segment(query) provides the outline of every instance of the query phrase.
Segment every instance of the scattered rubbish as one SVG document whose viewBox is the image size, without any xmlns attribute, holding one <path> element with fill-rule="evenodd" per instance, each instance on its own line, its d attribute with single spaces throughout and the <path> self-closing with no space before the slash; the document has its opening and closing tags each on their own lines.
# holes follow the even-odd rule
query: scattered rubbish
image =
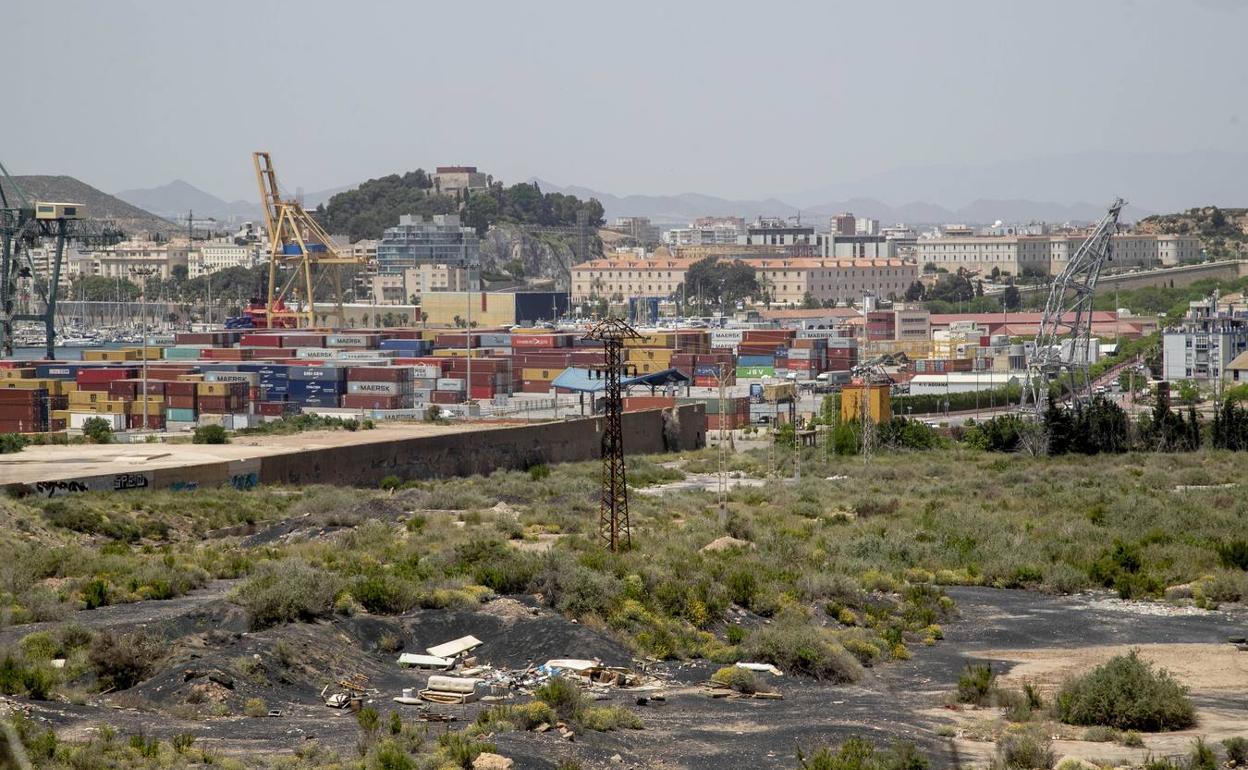
<svg viewBox="0 0 1248 770">
<path fill-rule="evenodd" d="M 842 475 L 838 474 L 838 475 L 829 476 L 824 480 L 831 481 L 838 481 L 847 480 L 849 477 L 846 475 Z"/>
<path fill-rule="evenodd" d="M 324 698 L 324 702 L 327 707 L 338 709 L 345 709 L 349 704 L 350 700 L 350 696 L 345 693 L 338 692 L 330 695 Z"/>
<path fill-rule="evenodd" d="M 282 717 L 282 711 L 278 709 L 270 709 L 267 714 L 268 717 Z"/>
<path fill-rule="evenodd" d="M 498 754 L 487 752 L 483 752 L 474 759 L 472 765 L 473 770 L 510 770 L 514 764 L 513 760 Z"/>
<path fill-rule="evenodd" d="M 429 678 L 427 688 L 419 692 L 420 698 L 430 702 L 445 704 L 461 704 L 474 702 L 481 697 L 482 680 L 478 678 L 455 677 L 434 675 Z"/>
<path fill-rule="evenodd" d="M 402 653 L 398 659 L 398 664 L 401 666 L 425 669 L 448 670 L 453 666 L 455 662 L 453 658 L 442 657 L 433 655 L 425 655 L 410 653 Z"/>
<path fill-rule="evenodd" d="M 701 552 L 717 552 L 736 548 L 745 549 L 751 549 L 755 548 L 755 544 L 749 541 L 726 535 L 718 538 L 712 541 L 701 548 Z"/>
<path fill-rule="evenodd" d="M 761 691 L 750 693 L 739 692 L 732 689 L 731 685 L 711 679 L 704 683 L 704 693 L 714 699 L 747 699 L 782 700 L 784 695 L 775 691 Z"/>
<path fill-rule="evenodd" d="M 395 696 L 392 700 L 398 703 L 408 705 L 419 705 L 423 702 L 413 688 L 403 688 L 401 696 Z"/>
<path fill-rule="evenodd" d="M 1235 483 L 1225 483 L 1221 484 L 1195 485 L 1176 485 L 1173 491 L 1178 492 L 1233 488 L 1238 485 Z"/>
<path fill-rule="evenodd" d="M 426 651 L 429 655 L 441 658 L 454 658 L 480 646 L 484 643 L 473 636 L 469 635 L 442 644 L 427 648 Z"/>
<path fill-rule="evenodd" d="M 766 663 L 744 662 L 737 662 L 735 667 L 751 671 L 769 673 L 778 676 L 783 676 L 782 671 L 772 664 Z"/>
<path fill-rule="evenodd" d="M 51 667 L 57 669 L 63 669 L 66 664 L 66 659 L 62 658 L 55 658 L 50 661 Z"/>
</svg>

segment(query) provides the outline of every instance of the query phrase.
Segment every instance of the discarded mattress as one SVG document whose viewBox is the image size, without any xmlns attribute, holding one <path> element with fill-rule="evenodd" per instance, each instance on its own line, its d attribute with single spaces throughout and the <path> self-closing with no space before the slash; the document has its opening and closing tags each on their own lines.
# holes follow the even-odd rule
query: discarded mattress
<svg viewBox="0 0 1248 770">
<path fill-rule="evenodd" d="M 429 655 L 441 658 L 452 658 L 472 650 L 483 644 L 480 640 L 473 636 L 469 635 L 442 644 L 427 648 L 426 651 Z"/>
<path fill-rule="evenodd" d="M 767 663 L 737 662 L 735 667 L 747 670 L 763 673 L 770 673 L 777 676 L 783 676 L 782 671 L 772 664 Z"/>
<path fill-rule="evenodd" d="M 467 703 L 474 702 L 480 698 L 483 683 L 481 679 L 431 675 L 427 687 L 418 694 L 423 699 L 430 702 L 445 704 Z"/>
<path fill-rule="evenodd" d="M 424 655 L 412 653 L 401 653 L 398 659 L 398 665 L 427 669 L 448 670 L 454 665 L 454 659 L 432 655 Z"/>
</svg>

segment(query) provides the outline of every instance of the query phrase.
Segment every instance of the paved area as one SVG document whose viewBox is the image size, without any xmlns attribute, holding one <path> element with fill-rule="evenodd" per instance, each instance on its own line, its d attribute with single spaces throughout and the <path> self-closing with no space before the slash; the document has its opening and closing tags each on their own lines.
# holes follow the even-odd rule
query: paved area
<svg viewBox="0 0 1248 770">
<path fill-rule="evenodd" d="M 398 439 L 496 429 L 508 423 L 490 422 L 473 423 L 380 425 L 372 431 L 314 431 L 284 436 L 234 437 L 233 443 L 225 445 L 198 445 L 187 443 L 158 443 L 51 446 L 29 446 L 20 453 L 0 455 L 0 484 L 27 483 L 109 474 L 132 473 L 206 463 L 236 461 L 292 453 L 321 448 L 364 445 Z"/>
</svg>

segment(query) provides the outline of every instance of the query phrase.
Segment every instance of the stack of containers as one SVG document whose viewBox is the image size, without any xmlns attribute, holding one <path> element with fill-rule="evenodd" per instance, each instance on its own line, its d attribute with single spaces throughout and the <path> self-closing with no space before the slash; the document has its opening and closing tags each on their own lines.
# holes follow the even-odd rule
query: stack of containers
<svg viewBox="0 0 1248 770">
<path fill-rule="evenodd" d="M 401 363 L 412 370 L 412 398 L 414 406 L 422 406 L 432 402 L 432 393 L 436 390 L 438 379 L 442 377 L 442 365 L 446 359 L 428 357 L 405 360 Z"/>
<path fill-rule="evenodd" d="M 196 383 L 198 416 L 197 423 L 201 425 L 220 425 L 228 429 L 236 429 L 249 426 L 248 399 L 249 383 L 244 380 L 231 379 L 231 377 L 250 373 L 224 372 L 206 372 L 203 381 Z"/>
<path fill-rule="evenodd" d="M 825 371 L 850 371 L 858 364 L 858 346 L 856 338 L 845 336 L 827 338 L 826 367 Z"/>
<path fill-rule="evenodd" d="M 630 371 L 636 374 L 649 374 L 670 368 L 676 342 L 676 333 L 664 332 L 660 333 L 643 334 L 642 337 L 625 339 L 626 358 Z"/>
<path fill-rule="evenodd" d="M 377 350 L 381 342 L 381 335 L 376 333 L 341 333 L 326 335 L 324 345 L 328 348 L 348 350 Z"/>
<path fill-rule="evenodd" d="M 821 372 L 826 370 L 827 360 L 827 339 L 798 338 L 791 341 L 791 346 L 788 350 L 788 373 L 795 374 L 798 380 L 808 380 L 813 379 Z"/>
<path fill-rule="evenodd" d="M 340 407 L 341 398 L 345 391 L 347 368 L 329 365 L 291 367 L 289 371 L 289 400 L 295 403 L 301 408 L 308 407 L 313 408 Z"/>
<path fill-rule="evenodd" d="M 80 430 L 88 418 L 99 417 L 105 420 L 115 432 L 123 430 L 127 427 L 126 418 L 131 402 L 110 397 L 110 383 L 116 380 L 135 379 L 138 370 L 133 367 L 82 366 L 75 372 L 76 388 L 69 394 L 67 424 L 70 429 Z"/>
<path fill-rule="evenodd" d="M 380 350 L 393 353 L 396 358 L 411 358 L 431 355 L 433 348 L 432 340 L 403 338 L 383 339 L 380 343 Z"/>
<path fill-rule="evenodd" d="M 700 403 L 705 405 L 708 431 L 720 429 L 721 425 L 726 430 L 733 430 L 748 427 L 750 419 L 750 399 L 746 396 L 736 396 L 723 399 L 723 411 L 720 410 L 721 402 L 719 398 L 697 399 L 685 398 L 677 399 L 677 404 Z"/>
<path fill-rule="evenodd" d="M 491 355 L 499 357 L 510 357 L 514 352 L 510 333 L 502 330 L 484 331 L 476 333 L 478 346 L 488 351 Z"/>
<path fill-rule="evenodd" d="M 252 398 L 255 411 L 260 416 L 278 418 L 299 410 L 289 403 L 289 377 L 290 365 L 278 363 L 239 364 L 239 371 L 252 372 L 257 376 Z"/>
<path fill-rule="evenodd" d="M 788 370 L 787 347 L 795 333 L 790 330 L 747 330 L 737 347 L 738 357 L 737 378 L 759 378 L 779 375 L 781 371 Z"/>
<path fill-rule="evenodd" d="M 712 353 L 677 353 L 672 358 L 672 366 L 691 378 L 694 387 L 718 387 L 721 372 L 725 385 L 734 385 L 736 370 L 735 356 L 728 352 L 719 351 Z"/>
<path fill-rule="evenodd" d="M 178 380 L 165 382 L 166 430 L 187 430 L 196 426 L 198 415 L 198 401 L 197 397 L 200 375 L 182 375 Z"/>
<path fill-rule="evenodd" d="M 0 433 L 23 433 L 42 432 L 49 429 L 48 391 L 44 389 L 6 388 L 0 391 Z"/>
<path fill-rule="evenodd" d="M 149 378 L 145 384 L 143 379 L 124 379 L 114 380 L 108 384 L 109 399 L 129 402 L 130 408 L 127 417 L 127 429 L 140 429 L 163 430 L 165 426 L 165 382 Z M 144 419 L 145 413 L 147 418 L 145 424 Z"/>
<path fill-rule="evenodd" d="M 348 368 L 346 383 L 346 394 L 341 397 L 341 404 L 343 408 L 388 410 L 409 409 L 413 407 L 413 371 L 411 367 L 385 366 L 362 366 Z"/>
</svg>

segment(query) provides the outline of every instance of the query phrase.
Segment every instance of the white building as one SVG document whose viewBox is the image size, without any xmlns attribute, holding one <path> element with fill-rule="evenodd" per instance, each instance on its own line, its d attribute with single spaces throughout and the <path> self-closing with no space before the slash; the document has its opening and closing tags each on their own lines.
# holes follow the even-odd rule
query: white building
<svg viewBox="0 0 1248 770">
<path fill-rule="evenodd" d="M 1248 311 L 1220 305 L 1217 294 L 1209 298 L 1190 302 L 1188 314 L 1180 326 L 1167 329 L 1163 334 L 1163 379 L 1170 381 L 1191 380 L 1202 382 L 1212 382 L 1224 377 L 1229 364 L 1248 349 Z"/>
<path fill-rule="evenodd" d="M 910 395 L 931 395 L 944 396 L 950 394 L 992 390 L 1020 383 L 1019 375 L 1005 372 L 958 372 L 939 374 L 918 374 L 909 381 Z"/>
<path fill-rule="evenodd" d="M 670 246 L 700 246 L 723 245 L 737 245 L 739 237 L 743 235 L 743 230 L 732 224 L 717 224 L 702 226 L 693 225 L 683 228 L 673 228 L 663 233 L 663 242 Z"/>
<path fill-rule="evenodd" d="M 188 259 L 188 277 L 192 279 L 230 268 L 251 268 L 258 264 L 260 256 L 259 244 L 251 243 L 238 244 L 232 239 L 222 239 L 198 243 L 197 248 L 190 252 Z"/>
<path fill-rule="evenodd" d="M 475 291 L 480 289 L 479 272 L 476 267 L 468 268 L 436 264 L 421 264 L 396 273 L 382 273 L 371 276 L 370 288 L 373 301 L 379 304 L 406 304 L 431 292 L 440 291 Z"/>
<path fill-rule="evenodd" d="M 931 263 L 950 272 L 962 269 L 987 275 L 995 268 L 1010 275 L 1019 275 L 1026 271 L 1044 275 L 1060 274 L 1086 239 L 1085 233 L 1053 235 L 1023 235 L 936 237 L 919 239 L 915 246 L 915 257 L 921 265 Z M 1113 236 L 1111 269 L 1138 267 L 1151 268 L 1199 259 L 1199 240 L 1193 236 L 1122 233 Z"/>
<path fill-rule="evenodd" d="M 860 217 L 855 219 L 855 235 L 862 235 L 873 236 L 880 234 L 880 221 L 877 219 Z"/>
<path fill-rule="evenodd" d="M 151 276 L 165 281 L 172 277 L 173 268 L 180 265 L 188 268 L 190 248 L 184 240 L 160 243 L 149 241 L 128 241 L 112 246 L 100 248 L 88 253 L 72 255 L 69 264 L 73 273 L 77 275 L 125 279 L 141 285 Z"/>
</svg>

